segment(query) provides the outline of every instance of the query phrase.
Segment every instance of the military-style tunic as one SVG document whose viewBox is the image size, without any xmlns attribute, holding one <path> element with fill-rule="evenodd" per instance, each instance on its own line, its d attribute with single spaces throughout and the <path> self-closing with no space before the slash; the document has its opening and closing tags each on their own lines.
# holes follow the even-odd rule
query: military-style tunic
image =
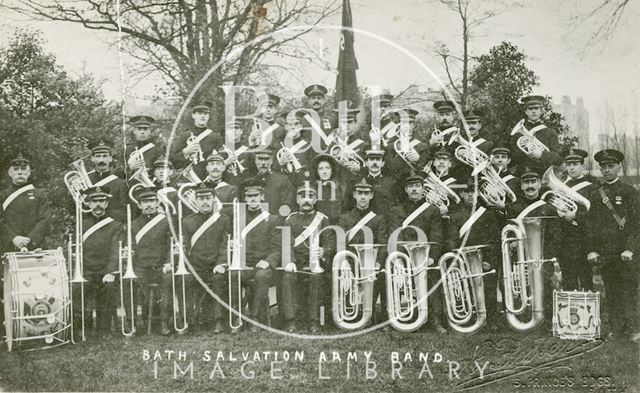
<svg viewBox="0 0 640 393">
<path fill-rule="evenodd" d="M 541 174 L 549 167 L 553 165 L 560 165 L 563 161 L 561 154 L 561 146 L 558 139 L 558 134 L 556 130 L 547 127 L 540 122 L 534 124 L 528 120 L 523 123 L 527 130 L 532 131 L 537 139 L 545 145 L 549 150 L 542 153 L 542 156 L 538 159 L 533 159 L 524 154 L 517 145 L 517 141 L 521 135 L 519 132 L 511 137 L 511 150 L 513 153 L 513 161 L 517 163 L 518 167 L 524 168 L 529 167 Z"/>
<path fill-rule="evenodd" d="M 46 196 L 46 190 L 35 188 L 32 184 L 28 183 L 20 187 L 13 184 L 0 192 L 0 203 L 2 220 L 0 222 L 0 247 L 9 251 L 18 251 L 11 241 L 17 236 L 23 236 L 28 237 L 32 240 L 28 245 L 28 249 L 32 250 L 37 248 L 41 248 L 45 246 L 45 238 L 49 229 L 50 223 L 50 204 Z"/>
<path fill-rule="evenodd" d="M 269 213 L 277 215 L 281 206 L 286 204 L 293 211 L 296 207 L 295 189 L 288 177 L 280 173 L 274 172 L 269 173 L 255 175 L 265 183 L 264 193 L 265 201 L 269 205 Z"/>
<path fill-rule="evenodd" d="M 109 204 L 106 211 L 108 216 L 109 215 L 119 222 L 126 222 L 126 206 L 129 202 L 127 182 L 110 171 L 99 173 L 96 171 L 90 171 L 88 174 L 93 187 L 100 186 L 104 186 L 108 187 L 112 196 L 109 200 Z"/>
<path fill-rule="evenodd" d="M 171 148 L 171 161 L 176 169 L 180 170 L 188 166 L 191 162 L 184 155 L 182 151 L 187 145 L 188 139 L 193 135 L 198 139 L 203 155 L 204 161 L 194 167 L 196 174 L 202 179 L 207 176 L 205 168 L 207 156 L 214 150 L 219 150 L 225 140 L 224 134 L 205 128 L 200 128 L 192 127 L 192 128 L 178 135 Z"/>
<path fill-rule="evenodd" d="M 160 158 L 162 158 L 165 153 L 164 148 L 160 142 L 152 138 L 146 141 L 130 141 L 125 148 L 125 153 L 124 162 L 127 162 L 137 150 L 138 154 L 142 153 L 146 168 L 152 168 L 154 162 Z"/>
</svg>

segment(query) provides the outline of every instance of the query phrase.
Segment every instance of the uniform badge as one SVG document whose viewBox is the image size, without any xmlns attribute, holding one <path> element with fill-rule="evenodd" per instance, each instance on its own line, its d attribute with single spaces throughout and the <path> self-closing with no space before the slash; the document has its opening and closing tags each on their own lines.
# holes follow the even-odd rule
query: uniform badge
<svg viewBox="0 0 640 393">
<path fill-rule="evenodd" d="M 616 196 L 615 199 L 615 204 L 617 205 L 621 205 L 622 203 L 622 196 Z"/>
</svg>

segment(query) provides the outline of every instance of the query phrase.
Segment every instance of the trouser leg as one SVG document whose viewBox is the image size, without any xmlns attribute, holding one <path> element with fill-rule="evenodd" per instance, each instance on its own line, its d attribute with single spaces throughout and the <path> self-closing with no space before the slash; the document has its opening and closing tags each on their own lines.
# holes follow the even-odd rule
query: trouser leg
<svg viewBox="0 0 640 393">
<path fill-rule="evenodd" d="M 211 288 L 222 301 L 214 300 L 213 305 L 213 313 L 212 313 L 214 321 L 219 321 L 223 319 L 225 314 L 228 310 L 225 307 L 222 302 L 229 303 L 228 302 L 228 272 L 222 274 L 216 273 L 212 274 L 211 281 Z M 233 273 L 234 275 L 237 273 Z"/>
<path fill-rule="evenodd" d="M 252 314 L 260 323 L 266 323 L 269 309 L 268 291 L 273 278 L 273 272 L 271 268 L 266 269 L 259 269 L 255 271 L 254 278 L 253 297 L 251 307 Z"/>
<path fill-rule="evenodd" d="M 284 316 L 285 320 L 292 320 L 295 316 L 295 299 L 295 294 L 297 285 L 295 273 L 283 272 L 280 277 L 280 294 L 281 296 L 278 300 L 278 305 L 280 313 Z"/>
</svg>

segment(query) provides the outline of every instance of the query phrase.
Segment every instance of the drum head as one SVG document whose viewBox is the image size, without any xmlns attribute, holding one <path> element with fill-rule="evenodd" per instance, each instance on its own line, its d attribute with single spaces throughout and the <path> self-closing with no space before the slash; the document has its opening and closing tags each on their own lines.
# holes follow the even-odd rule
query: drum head
<svg viewBox="0 0 640 393">
<path fill-rule="evenodd" d="M 8 351 L 12 351 L 13 337 L 13 330 L 12 307 L 12 302 L 11 289 L 13 285 L 8 262 L 5 258 L 3 267 L 4 271 L 4 292 L 3 296 L 4 302 L 4 324 L 5 334 L 6 338 L 5 338 Z"/>
</svg>

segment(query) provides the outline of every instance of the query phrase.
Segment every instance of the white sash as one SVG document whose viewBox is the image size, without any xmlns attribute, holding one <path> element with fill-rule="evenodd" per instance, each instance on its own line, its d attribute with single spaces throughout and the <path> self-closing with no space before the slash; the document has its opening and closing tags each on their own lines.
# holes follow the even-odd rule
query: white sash
<svg viewBox="0 0 640 393">
<path fill-rule="evenodd" d="M 158 194 L 165 195 L 165 196 L 169 194 L 168 193 L 177 191 L 176 188 L 175 188 L 171 186 L 167 186 L 169 187 L 165 187 L 158 190 Z"/>
<path fill-rule="evenodd" d="M 103 227 L 114 221 L 112 217 L 106 217 L 92 226 L 84 233 L 82 237 L 82 241 L 85 242 L 89 236 L 90 236 L 97 231 Z"/>
<path fill-rule="evenodd" d="M 456 181 L 456 179 L 452 177 L 450 177 L 442 181 L 444 183 L 442 184 L 448 185 Z"/>
<path fill-rule="evenodd" d="M 541 125 L 537 125 L 528 131 L 535 135 L 537 132 L 547 128 L 544 124 L 539 124 Z"/>
<path fill-rule="evenodd" d="M 211 129 L 206 129 L 206 130 L 202 132 L 202 133 L 195 137 L 191 143 L 192 144 L 198 143 L 198 144 L 205 138 L 213 132 Z"/>
<path fill-rule="evenodd" d="M 473 145 L 477 147 L 481 144 L 485 142 L 486 140 L 483 138 L 478 138 L 477 140 L 473 141 L 472 142 Z"/>
<path fill-rule="evenodd" d="M 347 238 L 349 242 L 367 223 L 373 219 L 376 215 L 373 211 L 370 211 L 362 218 L 349 230 Z"/>
<path fill-rule="evenodd" d="M 230 184 L 224 181 L 220 181 L 216 186 L 215 189 L 218 189 L 225 186 L 229 185 Z"/>
<path fill-rule="evenodd" d="M 502 180 L 506 183 L 511 180 L 515 178 L 512 174 L 509 174 L 507 175 L 503 177 L 502 176 Z"/>
<path fill-rule="evenodd" d="M 216 212 L 203 223 L 196 231 L 191 239 L 191 247 L 193 247 L 197 241 L 204 233 L 208 228 L 220 218 L 220 213 Z"/>
<path fill-rule="evenodd" d="M 301 140 L 291 147 L 289 150 L 292 154 L 297 152 L 299 150 L 306 145 L 307 142 L 305 140 Z"/>
<path fill-rule="evenodd" d="M 543 200 L 539 200 L 535 202 L 526 207 L 517 217 L 517 219 L 522 219 L 525 217 L 534 210 L 539 207 L 547 203 Z"/>
<path fill-rule="evenodd" d="M 2 205 L 3 211 L 6 211 L 7 208 L 13 200 L 23 193 L 27 191 L 35 189 L 34 188 L 33 184 L 28 184 L 16 190 L 8 196 L 5 200 Z"/>
<path fill-rule="evenodd" d="M 137 244 L 139 244 L 141 239 L 143 238 L 145 234 L 149 232 L 152 228 L 166 217 L 164 214 L 157 214 L 157 215 L 144 225 L 140 230 L 135 236 L 136 245 Z"/>
<path fill-rule="evenodd" d="M 241 234 L 241 238 L 245 240 L 247 236 L 250 231 L 263 221 L 267 219 L 269 216 L 269 212 L 265 211 L 263 211 L 256 217 L 246 226 L 242 229 Z"/>
<path fill-rule="evenodd" d="M 316 231 L 325 216 L 320 213 L 316 213 L 315 217 L 305 230 L 296 237 L 294 241 L 294 247 L 296 247 L 303 243 L 312 233 Z"/>
<path fill-rule="evenodd" d="M 415 210 L 403 221 L 402 226 L 404 228 L 411 224 L 417 217 L 431 205 L 429 202 L 425 202 Z"/>
<path fill-rule="evenodd" d="M 583 181 L 571 187 L 572 190 L 577 191 L 578 191 L 592 184 L 591 182 L 587 181 Z"/>
<path fill-rule="evenodd" d="M 117 175 L 111 174 L 106 177 L 102 179 L 94 184 L 93 185 L 94 187 L 103 186 L 109 183 L 114 180 L 118 179 Z"/>
<path fill-rule="evenodd" d="M 459 238 L 462 238 L 466 232 L 470 230 L 473 224 L 485 213 L 486 209 L 486 208 L 482 206 L 477 209 L 461 227 L 459 230 Z"/>
<path fill-rule="evenodd" d="M 267 143 L 267 137 L 273 133 L 277 128 L 278 130 L 279 124 L 277 123 L 275 123 L 271 125 L 261 133 L 262 139 L 261 145 L 266 145 Z"/>
<path fill-rule="evenodd" d="M 153 143 L 149 143 L 138 149 L 134 150 L 130 155 L 129 158 L 131 158 L 134 154 L 138 154 L 142 157 L 144 153 L 154 147 L 156 145 Z"/>
<path fill-rule="evenodd" d="M 348 144 L 348 146 L 351 150 L 355 151 L 355 149 L 363 143 L 363 141 L 359 139 L 357 139 L 352 142 L 353 143 Z"/>
</svg>

